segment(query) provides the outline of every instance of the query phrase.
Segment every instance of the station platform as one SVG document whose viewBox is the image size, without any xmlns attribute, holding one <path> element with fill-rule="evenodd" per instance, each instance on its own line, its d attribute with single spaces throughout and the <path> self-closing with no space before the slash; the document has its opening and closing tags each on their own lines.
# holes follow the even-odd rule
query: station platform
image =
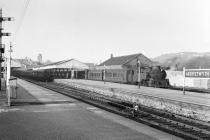
<svg viewBox="0 0 210 140">
<path fill-rule="evenodd" d="M 138 139 L 147 140 L 180 140 L 180 138 L 155 129 L 120 116 L 100 109 L 76 100 L 66 96 L 50 90 L 46 89 L 22 80 L 18 79 L 17 97 L 12 100 L 12 106 L 8 107 L 4 107 L 0 106 L 0 131 L 0 139 L 12 140 L 21 139 L 29 139 L 33 140 L 37 139 L 64 140 L 68 139 L 95 140 L 114 140 L 118 139 L 123 140 L 129 139 L 130 140 L 140 140 Z"/>
<path fill-rule="evenodd" d="M 83 85 L 86 85 L 102 89 L 109 90 L 113 90 L 121 92 L 127 92 L 127 94 L 133 94 L 133 93 L 137 94 L 141 94 L 155 96 L 160 97 L 166 99 L 176 100 L 182 102 L 187 102 L 189 103 L 202 105 L 210 107 L 210 94 L 204 93 L 193 92 L 185 91 L 185 94 L 183 94 L 183 91 L 178 90 L 174 90 L 161 88 L 157 88 L 141 86 L 139 89 L 137 85 L 132 85 L 116 83 L 109 82 L 97 81 L 88 80 L 76 79 L 56 79 L 56 81 L 61 81 L 65 83 L 71 82 Z"/>
<path fill-rule="evenodd" d="M 206 121 L 210 121 L 210 111 L 209 113 L 210 105 L 210 94 L 201 93 L 185 91 L 184 95 L 183 92 L 184 91 L 159 88 L 147 87 L 141 86 L 139 89 L 137 85 L 132 85 L 116 83 L 107 82 L 99 81 L 86 80 L 78 79 L 55 79 L 54 82 L 67 84 L 84 88 L 88 88 L 95 91 L 101 93 L 111 96 L 114 96 L 120 99 L 132 102 L 136 102 L 147 106 L 151 106 L 155 107 L 159 109 L 164 109 L 175 113 L 192 117 Z"/>
</svg>

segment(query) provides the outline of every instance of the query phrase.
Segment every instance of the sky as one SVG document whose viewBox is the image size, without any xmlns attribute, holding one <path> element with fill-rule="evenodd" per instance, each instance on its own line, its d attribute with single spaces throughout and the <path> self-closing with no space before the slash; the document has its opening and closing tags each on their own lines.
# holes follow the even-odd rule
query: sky
<svg viewBox="0 0 210 140">
<path fill-rule="evenodd" d="M 74 58 L 84 62 L 100 63 L 109 58 L 111 53 L 115 56 L 119 56 L 140 53 L 142 53 L 148 57 L 151 58 L 167 53 L 175 53 L 188 51 L 197 52 L 210 52 L 210 0 L 4 0 L 0 0 L 0 6 L 3 10 L 3 15 L 14 17 L 14 22 L 3 22 L 4 32 L 11 32 L 12 36 L 2 38 L 8 49 L 9 42 L 11 41 L 13 45 L 13 52 L 12 56 L 15 58 L 22 58 L 29 57 L 36 61 L 39 53 L 41 53 L 44 61 L 48 60 L 57 61 Z M 30 3 L 26 6 L 27 2 Z"/>
</svg>

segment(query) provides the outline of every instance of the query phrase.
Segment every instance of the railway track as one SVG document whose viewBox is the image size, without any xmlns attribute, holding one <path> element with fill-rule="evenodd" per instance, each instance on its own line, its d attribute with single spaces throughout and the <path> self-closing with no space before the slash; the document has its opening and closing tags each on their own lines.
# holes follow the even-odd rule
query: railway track
<svg viewBox="0 0 210 140">
<path fill-rule="evenodd" d="M 126 102 L 116 99 L 99 94 L 83 89 L 72 87 L 69 86 L 69 85 L 53 83 L 47 83 L 31 81 L 27 80 L 28 81 L 38 85 L 46 88 L 66 95 L 90 104 L 117 114 L 127 117 L 134 120 L 148 125 L 157 128 L 185 139 L 194 140 L 199 140 L 201 139 L 206 140 L 210 140 L 210 124 L 206 122 L 204 122 L 181 116 L 176 115 L 171 113 L 144 106 L 141 105 L 139 109 L 136 113 L 135 117 L 134 118 L 132 113 L 133 111 L 132 103 Z"/>
</svg>

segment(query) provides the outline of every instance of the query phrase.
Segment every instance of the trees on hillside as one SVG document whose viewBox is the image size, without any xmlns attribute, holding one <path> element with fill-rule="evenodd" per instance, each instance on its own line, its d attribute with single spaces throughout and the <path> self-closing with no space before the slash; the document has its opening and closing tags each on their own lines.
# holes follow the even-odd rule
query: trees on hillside
<svg viewBox="0 0 210 140">
<path fill-rule="evenodd" d="M 174 57 L 167 60 L 163 63 L 162 64 L 163 66 L 167 66 L 174 70 L 182 70 L 183 68 L 184 67 L 188 69 L 200 69 L 198 68 L 206 69 L 210 69 L 210 57 L 208 56 L 197 56 L 199 57 L 194 57 L 188 60 L 183 59 L 185 58 Z"/>
</svg>

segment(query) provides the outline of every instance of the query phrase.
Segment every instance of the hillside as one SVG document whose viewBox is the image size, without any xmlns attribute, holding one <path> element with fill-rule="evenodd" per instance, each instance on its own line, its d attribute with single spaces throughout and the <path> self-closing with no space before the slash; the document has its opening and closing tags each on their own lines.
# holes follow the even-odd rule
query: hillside
<svg viewBox="0 0 210 140">
<path fill-rule="evenodd" d="M 191 68 L 210 68 L 210 52 L 206 53 L 187 52 L 180 52 L 182 53 L 178 53 L 164 54 L 162 55 L 152 59 L 152 60 L 157 62 L 164 66 L 169 67 L 172 69 L 178 70 L 182 70 L 184 68 L 182 67 Z"/>
</svg>

